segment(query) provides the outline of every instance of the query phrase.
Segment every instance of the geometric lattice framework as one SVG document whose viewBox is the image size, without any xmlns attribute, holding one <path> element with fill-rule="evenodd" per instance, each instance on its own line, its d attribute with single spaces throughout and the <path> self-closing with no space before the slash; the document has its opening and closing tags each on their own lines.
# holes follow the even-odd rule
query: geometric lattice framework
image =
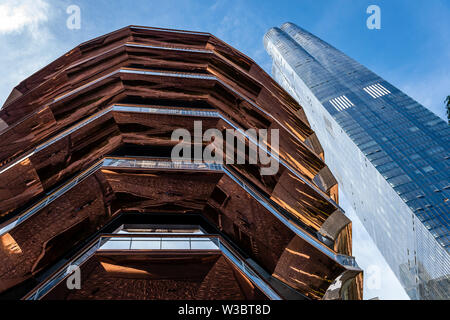
<svg viewBox="0 0 450 320">
<path fill-rule="evenodd" d="M 351 254 L 351 223 L 337 206 L 337 182 L 323 161 L 323 151 L 300 106 L 252 60 L 208 33 L 130 26 L 92 40 L 80 45 L 19 84 L 12 92 L 0 112 L 0 293 L 2 297 L 49 299 L 261 299 L 362 299 L 362 273 Z M 261 165 L 173 162 L 170 157 L 172 148 L 177 142 L 171 140 L 171 133 L 178 128 L 186 128 L 194 137 L 194 121 L 202 121 L 202 131 L 213 128 L 223 132 L 227 129 L 280 129 L 279 153 L 273 155 L 279 163 L 277 175 L 261 175 Z M 94 244 L 129 223 L 131 219 L 134 224 L 179 227 L 185 225 L 195 225 L 205 230 L 204 236 L 192 236 L 187 247 L 164 247 L 165 240 L 156 235 L 148 236 L 146 246 L 133 250 L 133 242 L 142 236 L 130 234 L 129 248 L 104 251 Z M 85 287 L 69 293 L 63 281 L 68 264 L 78 260 Z M 201 250 L 191 244 L 199 241 L 198 237 L 207 237 L 217 247 Z M 159 241 L 160 248 L 147 247 Z"/>
</svg>

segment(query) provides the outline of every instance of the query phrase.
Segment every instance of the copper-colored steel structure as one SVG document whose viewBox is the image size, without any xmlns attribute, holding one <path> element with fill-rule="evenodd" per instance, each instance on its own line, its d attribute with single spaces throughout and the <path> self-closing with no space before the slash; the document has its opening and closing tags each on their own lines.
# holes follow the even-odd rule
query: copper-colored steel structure
<svg viewBox="0 0 450 320">
<path fill-rule="evenodd" d="M 61 266 L 84 248 L 92 238 L 101 235 L 113 222 L 132 214 L 150 224 L 155 215 L 168 215 L 170 223 L 195 216 L 221 236 L 230 248 L 235 248 L 256 274 L 280 299 L 362 299 L 362 274 L 351 256 L 351 223 L 339 209 L 336 181 L 324 162 L 323 151 L 300 106 L 251 59 L 208 33 L 130 26 L 81 44 L 21 83 L 13 90 L 0 112 L 0 297 L 11 298 L 31 297 Z M 197 252 L 190 250 L 119 251 L 111 253 L 100 252 L 83 262 L 81 269 L 86 287 L 69 293 L 61 281 L 40 299 L 247 299 L 274 298 L 260 288 L 221 252 Z M 194 136 L 194 121 L 202 121 L 203 131 L 213 127 L 223 132 L 227 129 L 279 129 L 278 172 L 274 175 L 261 175 L 261 166 L 253 164 L 196 165 L 177 164 L 170 160 L 172 147 L 179 142 L 170 140 L 173 130 L 184 127 Z"/>
</svg>

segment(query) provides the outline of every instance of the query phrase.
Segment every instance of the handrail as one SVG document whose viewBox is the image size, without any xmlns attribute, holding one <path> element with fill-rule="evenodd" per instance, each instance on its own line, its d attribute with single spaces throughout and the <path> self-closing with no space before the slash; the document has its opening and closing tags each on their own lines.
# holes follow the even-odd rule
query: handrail
<svg viewBox="0 0 450 320">
<path fill-rule="evenodd" d="M 20 158 L 0 168 L 0 174 L 16 165 L 29 157 L 35 153 L 52 144 L 73 132 L 79 128 L 97 119 L 110 111 L 151 113 L 160 114 L 174 114 L 183 116 L 214 117 L 222 119 L 246 137 L 253 144 L 260 148 L 276 161 L 285 167 L 305 184 L 323 197 L 328 202 L 341 211 L 345 211 L 332 199 L 323 191 L 305 178 L 300 174 L 289 164 L 284 161 L 276 154 L 270 151 L 251 136 L 245 133 L 241 128 L 225 117 L 219 112 L 215 111 L 197 110 L 177 108 L 169 108 L 165 107 L 161 108 L 143 107 L 131 106 L 114 104 L 86 119 L 46 142 L 40 145 Z"/>
<path fill-rule="evenodd" d="M 212 117 L 221 118 L 221 115 L 216 111 L 189 108 L 175 107 L 158 107 L 115 104 L 113 104 L 100 111 L 92 115 L 72 126 L 64 131 L 49 139 L 45 142 L 38 145 L 34 148 L 12 162 L 0 167 L 0 174 L 13 167 L 34 154 L 44 149 L 54 143 L 69 135 L 79 129 L 96 120 L 102 116 L 112 111 L 123 112 L 151 113 L 156 114 L 162 114 L 186 116 L 201 117 Z"/>
<path fill-rule="evenodd" d="M 0 226 L 2 226 L 0 229 L 0 236 L 10 231 L 16 226 L 29 218 L 33 215 L 40 210 L 45 207 L 67 191 L 71 189 L 80 182 L 98 170 L 102 165 L 104 160 L 102 159 L 69 181 L 65 183 L 59 188 L 55 191 L 27 209 L 22 213 L 12 219 L 12 222 L 6 223 Z"/>
<path fill-rule="evenodd" d="M 130 239 L 130 244 L 129 249 L 107 249 L 108 252 L 117 251 L 147 252 L 164 251 L 209 251 L 214 250 L 221 251 L 235 266 L 239 268 L 250 281 L 272 300 L 280 300 L 281 296 L 260 276 L 256 270 L 251 266 L 228 244 L 218 235 L 202 235 L 176 234 L 172 235 L 166 234 L 102 234 L 92 241 L 68 262 L 57 270 L 23 298 L 26 300 L 39 300 L 71 274 L 74 266 L 79 267 L 97 252 L 102 250 L 101 247 L 113 239 L 120 238 Z M 146 239 L 158 239 L 161 244 L 159 249 L 132 249 L 132 240 L 137 238 Z M 166 249 L 162 249 L 163 238 L 167 241 L 180 242 L 185 242 L 189 241 L 189 249 L 182 248 Z M 192 242 L 206 242 L 202 239 L 208 239 L 210 243 L 215 245 L 218 249 L 213 249 L 209 248 L 205 249 L 192 247 Z"/>
<path fill-rule="evenodd" d="M 24 221 L 68 191 L 88 177 L 99 169 L 105 166 L 115 166 L 119 163 L 123 165 L 126 164 L 130 167 L 138 168 L 159 169 L 164 169 L 168 170 L 172 169 L 197 170 L 208 170 L 217 171 L 221 170 L 220 165 L 204 162 L 200 164 L 180 161 L 171 161 L 172 167 L 162 165 L 158 166 L 158 161 L 154 161 L 153 159 L 128 161 L 127 160 L 119 157 L 105 157 L 98 161 L 93 165 L 64 184 L 49 195 L 27 209 L 22 213 L 15 217 L 11 221 L 0 226 L 0 236 L 5 234 Z M 159 163 L 170 163 L 167 161 L 160 161 Z M 138 167 L 138 163 L 146 164 Z M 118 160 L 115 163 L 114 160 Z"/>
<path fill-rule="evenodd" d="M 99 57 L 107 54 L 115 50 L 120 49 L 124 49 L 127 47 L 145 48 L 163 50 L 185 52 L 202 53 L 209 54 L 213 54 L 215 51 L 204 49 L 197 49 L 182 47 L 171 46 L 171 47 L 151 45 L 149 44 L 141 44 L 131 41 L 127 41 L 103 52 L 79 61 L 77 61 L 60 70 L 56 73 L 54 77 L 50 77 L 46 79 L 38 85 L 32 89 L 26 92 L 25 96 L 29 94 L 39 88 L 44 84 L 50 81 L 55 78 L 55 76 L 67 71 L 75 67 L 95 59 Z M 23 95 L 9 101 L 8 104 L 3 105 L 5 107 L 13 103 L 18 101 L 24 97 Z M 0 106 L 0 111 L 2 108 Z"/>
<path fill-rule="evenodd" d="M 113 71 L 106 75 L 91 81 L 62 95 L 55 98 L 43 107 L 48 106 L 86 88 L 91 85 L 99 82 L 113 75 L 123 73 L 149 75 L 171 77 L 177 77 L 192 78 L 216 81 L 248 103 L 273 120 L 296 140 L 308 150 L 311 150 L 305 144 L 282 123 L 273 116 L 273 115 L 266 111 L 253 101 L 236 90 L 219 78 L 214 75 L 206 74 L 198 74 L 186 72 L 162 71 L 156 71 L 141 69 L 121 67 L 114 71 Z M 306 179 L 291 166 L 268 151 L 269 154 L 281 163 L 306 184 L 324 197 L 326 201 L 343 211 L 335 201 L 328 196 L 328 195 Z M 236 126 L 228 119 L 221 117 L 230 124 L 236 129 L 243 131 Z M 260 147 L 266 151 L 264 147 L 257 144 Z"/>
<path fill-rule="evenodd" d="M 189 161 L 171 161 L 168 157 L 165 161 L 160 158 L 161 162 L 154 158 L 142 159 L 137 159 L 118 157 L 105 157 L 85 171 L 67 183 L 26 211 L 20 215 L 13 221 L 3 226 L 0 230 L 0 235 L 4 234 L 33 215 L 38 211 L 75 186 L 77 184 L 102 167 L 122 167 L 129 168 L 179 170 L 221 171 L 226 174 L 285 225 L 297 235 L 309 243 L 335 261 L 344 266 L 358 268 L 354 257 L 340 254 L 337 253 L 308 232 L 304 231 L 302 227 L 296 222 L 294 217 L 283 209 L 278 209 L 273 205 L 273 201 L 269 199 L 240 178 L 231 170 L 223 165 L 212 162 L 207 162 L 197 163 Z"/>
<path fill-rule="evenodd" d="M 223 170 L 240 186 L 279 220 L 292 231 L 301 238 L 305 240 L 323 253 L 332 259 L 345 266 L 358 268 L 354 257 L 336 253 L 330 248 L 317 238 L 299 226 L 295 220 L 295 217 L 284 209 L 277 206 L 276 207 L 274 202 L 259 192 L 248 183 L 246 183 L 241 179 L 229 168 L 223 166 Z"/>
</svg>

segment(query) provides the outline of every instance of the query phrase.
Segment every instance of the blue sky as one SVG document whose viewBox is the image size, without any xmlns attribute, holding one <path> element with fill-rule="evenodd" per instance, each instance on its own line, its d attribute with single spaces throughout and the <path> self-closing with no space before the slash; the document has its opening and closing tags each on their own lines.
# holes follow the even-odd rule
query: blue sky
<svg viewBox="0 0 450 320">
<path fill-rule="evenodd" d="M 1 76 L 0 81 L 0 106 L 11 90 L 19 82 L 80 43 L 100 35 L 131 24 L 184 29 L 210 32 L 248 55 L 270 73 L 270 59 L 263 48 L 262 37 L 269 28 L 290 21 L 302 26 L 368 67 L 440 116 L 445 119 L 444 99 L 450 92 L 450 0 L 411 1 L 407 0 L 320 0 L 274 1 L 200 0 L 196 1 L 180 0 L 153 1 L 149 0 L 98 0 L 94 1 L 66 0 L 1 0 L 0 5 L 0 46 L 2 50 L 0 57 Z M 360 224 L 355 217 L 354 227 L 355 255 L 364 270 L 376 264 L 382 271 L 381 289 L 366 288 L 365 297 L 406 298 L 405 294 Z M 376 3 L 381 9 L 381 30 L 369 30 L 366 26 L 366 7 Z M 67 14 L 66 8 L 73 4 L 81 8 L 81 30 L 71 30 L 66 27 Z M 351 217 L 354 213 L 343 202 L 343 206 Z"/>
<path fill-rule="evenodd" d="M 267 29 L 291 20 L 322 38 L 365 65 L 429 108 L 441 117 L 445 118 L 444 97 L 450 93 L 450 18 L 450 2 L 446 0 L 411 1 L 407 0 L 356 0 L 322 0 L 270 1 L 200 0 L 196 1 L 108 0 L 85 1 L 75 0 L 2 0 L 0 6 L 0 43 L 3 48 L 8 48 L 7 52 L 3 51 L 0 60 L 4 76 L 0 80 L 0 104 L 4 100 L 10 89 L 19 81 L 76 45 L 91 38 L 131 24 L 187 29 L 211 32 L 245 53 L 270 72 L 270 60 L 262 45 L 262 38 Z M 365 23 L 367 18 L 366 9 L 371 4 L 380 5 L 382 16 L 381 30 L 368 30 Z M 68 16 L 65 10 L 71 3 L 81 7 L 81 30 L 68 30 L 65 23 Z M 20 11 L 18 28 L 14 29 L 8 19 L 2 19 L 2 13 L 13 7 L 16 2 L 30 9 Z M 30 20 L 24 21 L 28 14 Z"/>
</svg>

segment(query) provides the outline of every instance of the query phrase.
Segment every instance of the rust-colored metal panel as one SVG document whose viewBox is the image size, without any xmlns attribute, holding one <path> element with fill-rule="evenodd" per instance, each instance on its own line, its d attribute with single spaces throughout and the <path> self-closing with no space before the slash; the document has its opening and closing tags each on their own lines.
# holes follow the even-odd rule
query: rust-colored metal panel
<svg viewBox="0 0 450 320">
<path fill-rule="evenodd" d="M 169 214 L 176 216 L 198 214 L 256 263 L 273 282 L 281 282 L 310 299 L 361 297 L 361 271 L 351 262 L 351 223 L 334 226 L 332 216 L 339 216 L 336 181 L 324 162 L 323 151 L 301 107 L 251 59 L 208 33 L 130 26 L 81 44 L 19 84 L 0 111 L 0 278 L 0 292 L 11 291 L 45 271 L 102 228 L 108 227 L 117 217 L 131 212 Z M 45 298 L 175 299 L 180 297 L 194 299 L 258 299 L 266 296 L 257 288 L 225 257 L 217 254 L 202 257 L 185 253 L 181 256 L 117 255 L 97 254 L 84 265 L 86 290 L 70 293 L 61 285 L 54 288 Z M 202 121 L 201 135 L 208 129 L 238 129 L 243 132 L 249 129 L 279 130 L 279 148 L 272 156 L 280 166 L 275 175 L 261 175 L 262 164 L 225 164 L 210 170 L 171 166 L 170 151 L 177 142 L 171 139 L 172 132 L 181 127 L 194 136 L 194 121 Z M 327 290 L 340 275 L 351 283 L 351 294 Z M 191 279 L 178 279 L 178 270 L 187 258 Z M 162 167 L 133 166 L 136 162 L 154 161 L 160 159 Z M 193 141 L 191 145 L 207 146 L 208 141 Z M 251 145 L 248 135 L 244 140 L 248 152 Z M 264 141 L 259 147 L 270 148 L 270 142 Z M 108 165 L 110 159 L 124 165 Z M 234 145 L 231 149 L 235 156 L 239 151 Z"/>
</svg>

